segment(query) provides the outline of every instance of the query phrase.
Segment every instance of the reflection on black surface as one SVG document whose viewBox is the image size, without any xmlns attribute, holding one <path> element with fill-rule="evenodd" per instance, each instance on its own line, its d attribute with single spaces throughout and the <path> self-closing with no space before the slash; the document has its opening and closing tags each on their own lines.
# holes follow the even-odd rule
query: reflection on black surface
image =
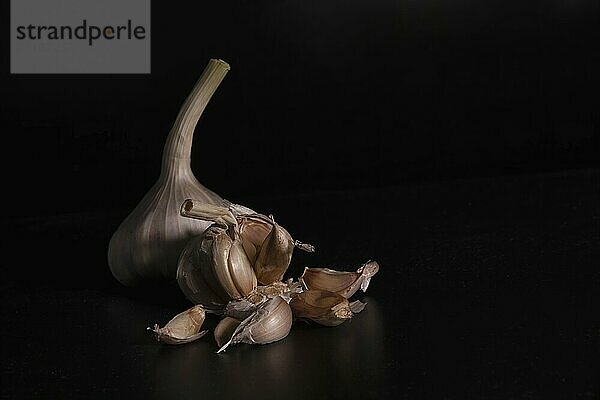
<svg viewBox="0 0 600 400">
<path fill-rule="evenodd" d="M 275 394 L 285 394 L 285 398 L 307 398 L 326 394 L 335 398 L 345 395 L 350 395 L 361 385 L 377 385 L 382 378 L 380 369 L 384 366 L 383 338 L 384 330 L 381 311 L 376 301 L 369 299 L 367 308 L 352 320 L 333 328 L 296 322 L 289 336 L 281 341 L 266 345 L 254 345 L 240 344 L 232 347 L 222 354 L 216 354 L 217 347 L 211 334 L 197 342 L 186 346 L 171 346 L 159 344 L 160 350 L 152 355 L 152 362 L 148 363 L 149 375 L 155 377 L 156 393 L 160 399 L 175 395 L 186 397 L 217 389 L 226 398 L 253 398 L 259 393 L 266 393 L 268 398 Z M 329 366 L 325 371 L 323 365 Z"/>
<path fill-rule="evenodd" d="M 77 272 L 68 286 L 54 287 L 52 280 L 43 284 L 31 278 L 2 288 L 0 323 L 2 327 L 0 398 L 103 398 L 188 399 L 224 398 L 297 399 L 328 398 L 489 399 L 600 399 L 600 282 L 597 272 L 600 258 L 598 172 L 445 183 L 352 194 L 332 212 L 321 206 L 334 203 L 338 194 L 298 200 L 324 223 L 310 240 L 320 244 L 320 253 L 311 254 L 318 263 L 348 265 L 366 253 L 376 255 L 382 267 L 366 294 L 367 308 L 353 319 L 333 328 L 296 323 L 287 339 L 265 346 L 235 345 L 219 356 L 212 332 L 219 319 L 210 315 L 204 325 L 211 332 L 193 344 L 172 346 L 157 342 L 146 326 L 164 323 L 190 305 L 175 286 L 148 288 L 122 288 L 113 280 L 104 286 L 89 288 L 90 276 Z M 400 231 L 381 236 L 381 220 L 366 216 L 346 217 L 372 200 Z M 61 259 L 74 271 L 82 271 L 81 259 L 105 254 L 105 243 L 87 242 L 71 258 Z M 59 249 L 70 241 L 62 234 L 42 236 L 46 247 Z M 397 204 L 403 204 L 410 212 L 395 215 Z M 365 225 L 364 235 L 355 235 L 355 224 Z M 29 259 L 23 273 L 34 264 Z M 335 238 L 327 232 L 340 232 Z"/>
</svg>

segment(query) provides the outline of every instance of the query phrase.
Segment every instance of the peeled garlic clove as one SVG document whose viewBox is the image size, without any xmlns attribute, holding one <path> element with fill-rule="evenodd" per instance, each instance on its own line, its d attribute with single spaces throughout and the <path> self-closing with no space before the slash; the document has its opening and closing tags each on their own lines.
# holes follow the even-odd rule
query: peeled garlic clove
<svg viewBox="0 0 600 400">
<path fill-rule="evenodd" d="M 224 317 L 219 323 L 216 327 L 214 331 L 214 336 L 218 346 L 221 347 L 231 339 L 235 330 L 241 322 L 240 320 L 230 317 Z"/>
<path fill-rule="evenodd" d="M 155 332 L 158 340 L 170 344 L 179 344 L 188 343 L 198 339 L 208 332 L 207 330 L 200 332 L 199 331 L 205 319 L 205 311 L 202 306 L 197 305 L 183 312 L 178 314 L 174 317 L 161 329 L 158 324 L 155 324 L 153 328 L 148 327 L 147 329 Z"/>
<path fill-rule="evenodd" d="M 300 279 L 304 286 L 308 289 L 324 290 L 334 292 L 339 294 L 346 298 L 350 297 L 360 289 L 364 292 L 367 290 L 370 280 L 379 270 L 379 264 L 375 261 L 368 261 L 358 268 L 356 272 L 343 271 L 339 271 L 327 268 L 305 268 L 304 272 Z"/>
<path fill-rule="evenodd" d="M 291 308 L 285 300 L 278 296 L 265 302 L 252 314 L 241 322 L 235 330 L 230 338 L 218 351 L 218 353 L 223 352 L 228 346 L 239 343 L 256 344 L 265 344 L 274 342 L 283 339 L 289 334 L 293 321 Z"/>
<path fill-rule="evenodd" d="M 336 326 L 353 317 L 353 315 L 361 311 L 364 307 L 364 303 L 356 301 L 351 304 L 346 298 L 336 293 L 327 291 L 311 289 L 302 292 L 293 296 L 289 304 L 295 319 L 307 321 L 312 321 L 325 326 Z"/>
<path fill-rule="evenodd" d="M 277 281 L 281 281 L 290 263 L 295 244 L 290 234 L 282 227 L 273 221 L 273 226 L 269 234 L 262 245 L 256 261 L 254 267 L 258 282 L 263 285 L 268 285 Z"/>
<path fill-rule="evenodd" d="M 238 238 L 232 239 L 224 228 L 217 225 L 213 225 L 201 235 L 189 241 L 180 255 L 177 272 L 177 281 L 185 296 L 194 303 L 203 305 L 207 311 L 220 313 L 228 302 L 248 295 L 257 285 L 256 277 L 253 268 L 243 250 Z"/>
</svg>

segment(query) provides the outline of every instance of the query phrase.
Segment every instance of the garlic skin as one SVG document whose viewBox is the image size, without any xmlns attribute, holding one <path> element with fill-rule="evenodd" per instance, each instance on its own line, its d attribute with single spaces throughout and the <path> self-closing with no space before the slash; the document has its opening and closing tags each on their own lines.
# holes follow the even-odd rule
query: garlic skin
<svg viewBox="0 0 600 400">
<path fill-rule="evenodd" d="M 242 321 L 231 317 L 224 317 L 218 324 L 215 328 L 214 333 L 215 340 L 219 348 L 229 341 L 233 335 L 234 332 L 241 322 Z"/>
<path fill-rule="evenodd" d="M 163 152 L 161 172 L 158 180 L 135 208 L 125 219 L 111 237 L 108 248 L 108 263 L 113 276 L 124 286 L 135 286 L 148 280 L 165 278 L 170 279 L 175 278 L 179 254 L 189 239 L 202 233 L 210 226 L 210 222 L 180 217 L 179 210 L 181 203 L 187 198 L 193 197 L 196 201 L 219 205 L 224 201 L 220 196 L 200 184 L 191 170 L 190 161 L 192 141 L 195 127 L 207 104 L 230 68 L 228 64 L 221 60 L 211 59 L 182 106 L 166 141 Z"/>
<path fill-rule="evenodd" d="M 220 313 L 229 301 L 247 296 L 257 285 L 255 273 L 244 251 L 240 240 L 237 234 L 215 224 L 210 227 L 202 234 L 190 240 L 181 252 L 178 263 L 176 278 L 181 290 L 190 301 L 196 304 L 201 304 L 209 312 Z"/>
<path fill-rule="evenodd" d="M 350 303 L 345 297 L 333 292 L 311 289 L 313 290 L 307 290 L 293 296 L 289 304 L 292 310 L 294 319 L 306 321 L 311 321 L 326 326 L 336 326 L 350 319 L 356 314 L 364 309 L 365 303 L 358 301 Z"/>
<path fill-rule="evenodd" d="M 231 337 L 225 344 L 221 346 L 217 353 L 223 352 L 228 346 L 240 343 L 255 344 L 268 344 L 285 338 L 290 332 L 293 321 L 292 310 L 286 301 L 278 295 L 262 304 L 255 312 L 241 322 L 234 331 Z"/>
<path fill-rule="evenodd" d="M 246 318 L 254 312 L 265 302 L 277 296 L 281 297 L 289 304 L 292 296 L 303 291 L 301 283 L 290 278 L 286 283 L 282 282 L 275 282 L 266 286 L 258 286 L 249 294 L 243 298 L 229 301 L 224 310 L 223 315 L 242 320 Z"/>
<path fill-rule="evenodd" d="M 305 268 L 300 280 L 306 289 L 324 290 L 337 293 L 348 299 L 356 293 L 360 288 L 364 293 L 367 289 L 371 279 L 379 270 L 379 264 L 375 261 L 369 260 L 354 272 L 344 271 L 339 271 L 327 268 Z"/>
<path fill-rule="evenodd" d="M 191 342 L 198 339 L 206 334 L 207 330 L 200 332 L 199 331 L 205 319 L 205 311 L 201 306 L 197 305 L 173 317 L 162 329 L 156 323 L 153 328 L 148 327 L 147 330 L 151 330 L 156 334 L 157 340 L 170 344 L 182 344 Z"/>
</svg>

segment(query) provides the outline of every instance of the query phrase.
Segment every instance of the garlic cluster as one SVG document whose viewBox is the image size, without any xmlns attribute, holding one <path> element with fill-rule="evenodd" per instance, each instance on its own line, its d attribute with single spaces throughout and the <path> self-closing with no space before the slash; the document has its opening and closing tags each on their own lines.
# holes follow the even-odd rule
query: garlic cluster
<svg viewBox="0 0 600 400">
<path fill-rule="evenodd" d="M 176 279 L 184 295 L 196 305 L 174 317 L 162 328 L 157 325 L 150 329 L 160 341 L 171 344 L 184 344 L 201 338 L 207 331 L 200 331 L 207 312 L 224 316 L 213 333 L 220 352 L 237 343 L 264 344 L 283 339 L 288 335 L 295 319 L 335 327 L 351 318 L 365 307 L 364 302 L 347 300 L 359 290 L 365 291 L 379 267 L 375 261 L 369 261 L 353 272 L 335 270 L 327 268 L 306 268 L 299 279 L 283 281 L 295 248 L 310 252 L 315 248 L 296 239 L 270 215 L 266 216 L 244 206 L 227 201 L 198 182 L 190 167 L 191 146 L 196 124 L 211 98 L 230 68 L 226 61 L 211 59 L 181 107 L 164 146 L 161 171 L 157 181 L 135 208 L 123 221 L 111 237 L 108 248 L 108 263 L 113 276 L 123 285 L 132 286 L 157 278 Z"/>
<path fill-rule="evenodd" d="M 366 304 L 358 300 L 350 302 L 347 298 L 356 292 L 355 288 L 361 287 L 364 292 L 369 284 L 362 284 L 378 272 L 380 266 L 374 261 L 367 261 L 356 272 L 340 271 L 324 268 L 306 268 L 302 277 L 295 281 L 291 278 L 284 282 L 279 281 L 266 285 L 258 285 L 243 297 L 230 300 L 222 311 L 222 318 L 214 330 L 214 338 L 219 348 L 218 353 L 225 351 L 228 347 L 239 343 L 254 344 L 268 344 L 285 338 L 289 333 L 294 321 L 302 321 L 330 327 L 337 326 L 350 319 L 363 310 Z M 320 288 L 316 289 L 309 286 L 316 282 Z M 174 341 L 162 340 L 170 343 Z M 312 276 L 308 280 L 303 279 Z"/>
<path fill-rule="evenodd" d="M 189 241 L 182 251 L 179 258 L 176 278 L 181 290 L 189 300 L 204 307 L 208 312 L 221 313 L 229 301 L 244 298 L 257 288 L 257 284 L 268 285 L 281 281 L 289 266 L 294 248 L 298 247 L 307 251 L 314 251 L 314 247 L 294 240 L 286 230 L 275 222 L 274 218 L 257 213 L 250 209 L 239 205 L 230 204 L 226 207 L 211 205 L 186 198 L 181 208 L 181 216 L 213 222 L 205 232 Z"/>
</svg>

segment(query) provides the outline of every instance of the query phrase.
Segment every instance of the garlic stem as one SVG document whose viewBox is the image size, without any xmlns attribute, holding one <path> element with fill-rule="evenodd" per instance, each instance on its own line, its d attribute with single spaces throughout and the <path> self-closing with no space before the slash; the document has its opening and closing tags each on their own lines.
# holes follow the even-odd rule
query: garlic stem
<svg viewBox="0 0 600 400">
<path fill-rule="evenodd" d="M 185 217 L 199 219 L 214 222 L 223 227 L 224 228 L 235 227 L 237 224 L 237 220 L 229 209 L 225 207 L 206 203 L 192 200 L 194 199 L 186 199 L 182 204 L 180 211 L 180 214 Z"/>
<path fill-rule="evenodd" d="M 211 59 L 182 106 L 166 141 L 162 158 L 162 166 L 161 175 L 169 175 L 177 172 L 181 169 L 191 170 L 190 161 L 192 143 L 194 130 L 199 119 L 209 101 L 230 68 L 229 64 L 221 60 Z"/>
</svg>

